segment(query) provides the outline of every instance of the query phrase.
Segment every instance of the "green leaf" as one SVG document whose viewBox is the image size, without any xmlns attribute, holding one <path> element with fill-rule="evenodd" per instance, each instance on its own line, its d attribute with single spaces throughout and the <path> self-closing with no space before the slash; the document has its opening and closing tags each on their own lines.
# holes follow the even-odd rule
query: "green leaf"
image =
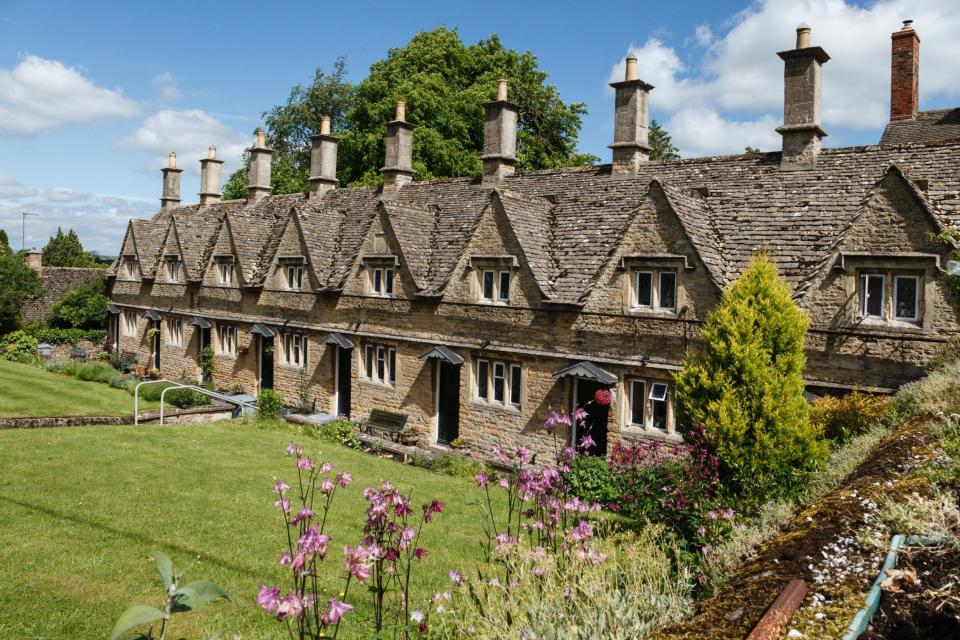
<svg viewBox="0 0 960 640">
<path fill-rule="evenodd" d="M 151 622 L 162 619 L 164 615 L 163 611 L 154 607 L 143 605 L 134 605 L 125 611 L 117 621 L 110 637 L 110 640 L 115 640 L 134 627 Z"/>
<path fill-rule="evenodd" d="M 175 610 L 179 611 L 188 610 L 196 610 L 208 602 L 218 599 L 222 599 L 231 600 L 230 596 L 219 586 L 211 581 L 207 580 L 197 580 L 189 583 L 177 590 L 174 595 L 175 605 Z"/>
<path fill-rule="evenodd" d="M 169 588 L 174 584 L 174 571 L 172 562 L 168 556 L 159 551 L 154 551 L 154 556 L 164 589 L 169 593 Z"/>
</svg>

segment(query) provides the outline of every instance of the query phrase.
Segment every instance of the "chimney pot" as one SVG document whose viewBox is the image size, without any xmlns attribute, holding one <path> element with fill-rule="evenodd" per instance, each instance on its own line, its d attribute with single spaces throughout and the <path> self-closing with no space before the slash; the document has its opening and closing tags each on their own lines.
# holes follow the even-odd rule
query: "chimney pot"
<svg viewBox="0 0 960 640">
<path fill-rule="evenodd" d="M 821 97 L 821 66 L 831 58 L 822 48 L 809 45 L 810 27 L 802 23 L 797 29 L 797 48 L 777 53 L 784 62 L 784 124 L 776 129 L 783 139 L 780 169 L 785 170 L 810 169 L 816 166 L 821 147 L 821 140 L 828 134 L 820 127 Z"/>
<path fill-rule="evenodd" d="M 386 125 L 385 157 L 385 165 L 380 169 L 384 182 L 384 191 L 394 191 L 412 181 L 413 172 L 412 165 L 413 131 L 414 127 L 405 121 L 405 101 L 398 101 L 396 106 L 395 119 Z"/>
<path fill-rule="evenodd" d="M 176 206 L 180 204 L 180 176 L 182 169 L 176 168 L 176 154 L 172 152 L 168 155 L 168 166 L 162 169 L 163 181 L 161 203 L 161 207 Z"/>
<path fill-rule="evenodd" d="M 891 121 L 912 119 L 917 117 L 919 98 L 919 75 L 920 41 L 919 35 L 912 27 L 912 20 L 905 20 L 901 29 L 892 33 L 891 38 L 891 106 L 890 117 Z"/>
<path fill-rule="evenodd" d="M 514 173 L 516 161 L 516 132 L 518 116 L 518 107 L 507 101 L 507 80 L 502 78 L 498 82 L 496 101 L 483 104 L 485 112 L 484 145 L 481 158 L 483 165 L 482 183 L 495 183 Z"/>
<path fill-rule="evenodd" d="M 212 145 L 208 147 L 208 159 L 216 159 L 216 147 Z"/>
<path fill-rule="evenodd" d="M 337 148 L 339 139 L 335 136 L 330 135 L 330 116 L 323 116 L 321 120 L 321 131 L 319 135 L 311 136 L 311 174 L 309 180 L 310 186 L 308 198 L 314 200 L 321 197 L 328 191 L 335 188 L 337 184 L 336 166 L 337 162 Z"/>
<path fill-rule="evenodd" d="M 255 204 L 264 197 L 271 193 L 271 158 L 272 150 L 266 147 L 266 139 L 265 132 L 261 129 L 257 129 L 256 145 L 247 150 L 250 154 L 250 163 L 248 173 L 248 204 Z"/>
<path fill-rule="evenodd" d="M 637 60 L 635 56 L 631 55 L 626 58 L 625 81 L 633 81 L 638 79 Z"/>
</svg>

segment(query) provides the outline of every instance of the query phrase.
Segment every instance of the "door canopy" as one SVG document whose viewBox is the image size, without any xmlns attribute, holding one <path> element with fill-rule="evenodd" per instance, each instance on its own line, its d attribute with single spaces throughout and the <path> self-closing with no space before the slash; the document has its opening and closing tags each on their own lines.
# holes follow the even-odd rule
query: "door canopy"
<svg viewBox="0 0 960 640">
<path fill-rule="evenodd" d="M 344 349 L 350 349 L 354 348 L 354 345 L 347 337 L 340 333 L 336 332 L 332 332 L 324 339 L 323 344 L 334 345 Z"/>
<path fill-rule="evenodd" d="M 268 338 L 275 337 L 275 332 L 271 328 L 266 325 L 261 323 L 256 323 L 251 328 L 250 333 L 262 336 Z"/>
<path fill-rule="evenodd" d="M 581 377 L 595 380 L 604 385 L 610 386 L 616 384 L 618 377 L 592 362 L 588 361 L 582 361 L 556 370 L 553 375 L 557 379 L 567 376 Z"/>
<path fill-rule="evenodd" d="M 441 345 L 437 345 L 430 348 L 430 349 L 420 356 L 420 360 L 425 360 L 431 358 L 435 358 L 453 365 L 460 365 L 464 363 L 464 359 L 458 354 L 447 346 Z"/>
</svg>

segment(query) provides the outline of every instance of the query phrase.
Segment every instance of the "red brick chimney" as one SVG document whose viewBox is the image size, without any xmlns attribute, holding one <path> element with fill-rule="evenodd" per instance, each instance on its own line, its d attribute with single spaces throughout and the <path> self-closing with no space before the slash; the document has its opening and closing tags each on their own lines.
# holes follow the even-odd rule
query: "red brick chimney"
<svg viewBox="0 0 960 640">
<path fill-rule="evenodd" d="M 906 20 L 900 30 L 892 34 L 891 93 L 891 112 L 890 117 L 891 121 L 912 119 L 917 116 L 918 108 L 919 68 L 920 38 L 912 26 L 912 20 Z"/>
</svg>

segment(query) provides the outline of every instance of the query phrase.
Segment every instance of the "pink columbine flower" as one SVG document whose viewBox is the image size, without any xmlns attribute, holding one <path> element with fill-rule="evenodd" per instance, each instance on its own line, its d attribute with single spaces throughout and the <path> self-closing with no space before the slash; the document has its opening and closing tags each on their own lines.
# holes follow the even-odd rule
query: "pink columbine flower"
<svg viewBox="0 0 960 640">
<path fill-rule="evenodd" d="M 430 504 L 424 506 L 424 521 L 428 523 L 432 522 L 432 518 L 433 514 L 437 514 L 441 513 L 444 507 L 443 503 L 437 500 L 433 500 Z"/>
<path fill-rule="evenodd" d="M 275 483 L 272 490 L 276 493 L 282 497 L 286 491 L 290 487 L 283 481 L 275 478 Z"/>
<path fill-rule="evenodd" d="M 295 456 L 299 457 L 302 453 L 302 447 L 292 442 L 287 446 L 286 451 L 288 456 Z"/>
<path fill-rule="evenodd" d="M 342 488 L 346 488 L 352 481 L 352 474 L 344 472 L 339 472 L 336 476 L 335 480 L 336 484 Z"/>
<path fill-rule="evenodd" d="M 298 592 L 291 592 L 286 598 L 281 601 L 277 609 L 277 615 L 278 619 L 282 620 L 288 617 L 292 617 L 298 619 L 302 617 L 304 608 L 304 601 Z"/>
<path fill-rule="evenodd" d="M 581 421 L 585 420 L 588 416 L 587 411 L 581 407 L 577 407 L 572 414 L 572 418 L 577 421 Z"/>
<path fill-rule="evenodd" d="M 326 535 L 320 534 L 317 525 L 313 525 L 299 540 L 300 548 L 305 551 L 316 554 L 323 560 L 327 552 L 330 536 Z"/>
<path fill-rule="evenodd" d="M 254 600 L 255 604 L 259 605 L 269 613 L 275 614 L 280 604 L 280 594 L 277 586 L 268 587 L 261 584 L 259 592 Z"/>
<path fill-rule="evenodd" d="M 329 602 L 331 607 L 327 617 L 329 624 L 336 624 L 343 615 L 352 610 L 354 607 L 346 603 L 341 602 L 336 598 L 331 598 Z"/>
<path fill-rule="evenodd" d="M 508 478 L 504 477 L 501 477 L 497 484 L 500 488 L 504 489 L 508 489 L 509 487 L 509 482 Z"/>
<path fill-rule="evenodd" d="M 308 506 L 304 506 L 296 515 L 291 521 L 291 525 L 295 525 L 302 521 L 307 520 L 315 515 Z"/>
<path fill-rule="evenodd" d="M 462 585 L 462 577 L 459 571 L 451 570 L 448 574 L 451 581 L 454 584 L 458 586 Z"/>
<path fill-rule="evenodd" d="M 323 462 L 320 467 L 321 473 L 327 473 L 331 472 L 334 468 L 332 464 L 327 462 Z"/>
<path fill-rule="evenodd" d="M 588 434 L 583 437 L 580 441 L 580 447 L 585 450 L 592 448 L 597 444 L 592 437 Z"/>
<path fill-rule="evenodd" d="M 530 462 L 532 457 L 531 451 L 521 446 L 517 448 L 516 452 L 517 458 L 521 463 L 526 464 Z"/>
<path fill-rule="evenodd" d="M 733 518 L 735 514 L 735 511 L 731 508 L 727 508 L 722 512 L 721 517 L 724 519 L 728 520 Z"/>
<path fill-rule="evenodd" d="M 292 559 L 290 553 L 286 551 L 282 553 L 282 554 L 278 563 L 282 566 L 290 565 L 292 563 Z"/>
<path fill-rule="evenodd" d="M 489 485 L 490 479 L 488 475 L 484 473 L 479 473 L 474 476 L 475 482 L 479 488 L 484 488 Z"/>
<path fill-rule="evenodd" d="M 290 509 L 290 504 L 289 500 L 285 498 L 282 498 L 273 502 L 273 506 L 280 508 L 284 513 L 289 513 Z"/>
<path fill-rule="evenodd" d="M 708 514 L 711 520 L 716 520 L 718 516 L 718 513 L 714 510 L 710 510 Z"/>
<path fill-rule="evenodd" d="M 297 468 L 301 470 L 306 470 L 308 471 L 314 469 L 314 465 L 309 457 L 305 457 L 297 459 Z"/>
<path fill-rule="evenodd" d="M 320 484 L 319 490 L 322 494 L 327 495 L 333 491 L 335 487 L 334 482 L 327 478 L 323 478 Z"/>
<path fill-rule="evenodd" d="M 499 446 L 495 446 L 493 449 L 494 454 L 500 462 L 505 464 L 509 462 L 510 458 L 508 452 Z"/>
<path fill-rule="evenodd" d="M 414 551 L 414 555 L 417 560 L 422 560 L 428 555 L 428 551 L 424 548 L 418 546 Z"/>
</svg>

